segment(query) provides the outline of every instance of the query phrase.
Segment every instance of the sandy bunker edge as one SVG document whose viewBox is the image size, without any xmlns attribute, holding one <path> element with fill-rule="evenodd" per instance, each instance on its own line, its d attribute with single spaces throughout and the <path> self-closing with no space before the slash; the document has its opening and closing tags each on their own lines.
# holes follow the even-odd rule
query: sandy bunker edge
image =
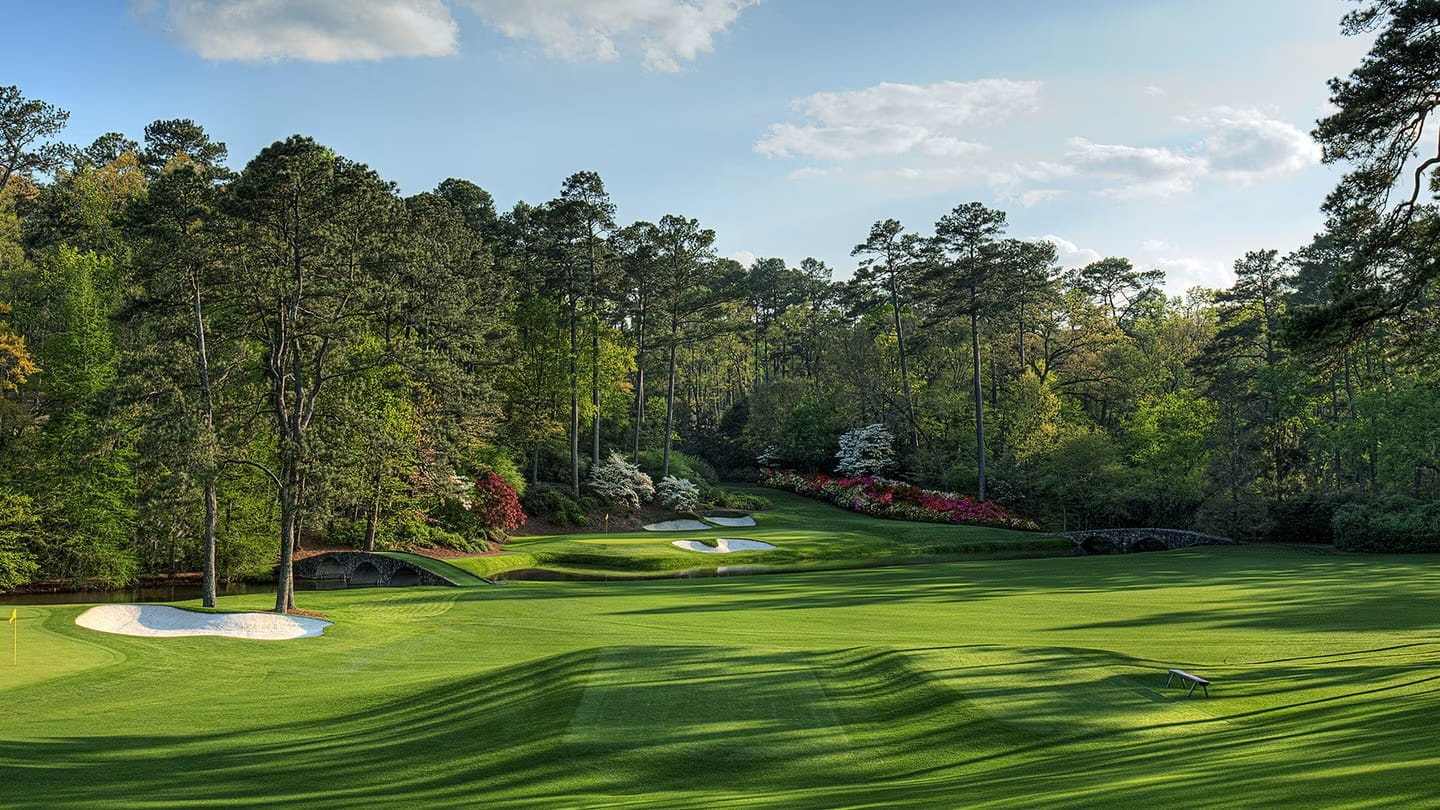
<svg viewBox="0 0 1440 810">
<path fill-rule="evenodd" d="M 714 547 L 710 546 L 699 541 L 687 540 L 680 540 L 672 541 L 672 545 L 685 550 L 711 554 L 725 554 L 743 551 L 762 551 L 775 549 L 774 545 L 761 541 L 739 538 L 718 538 Z"/>
<path fill-rule="evenodd" d="M 203 613 L 162 605 L 134 604 L 112 604 L 93 607 L 78 616 L 75 621 L 78 626 L 104 633 L 146 637 L 217 636 L 258 640 L 281 640 L 319 636 L 332 622 L 309 618 L 269 613 Z"/>
</svg>

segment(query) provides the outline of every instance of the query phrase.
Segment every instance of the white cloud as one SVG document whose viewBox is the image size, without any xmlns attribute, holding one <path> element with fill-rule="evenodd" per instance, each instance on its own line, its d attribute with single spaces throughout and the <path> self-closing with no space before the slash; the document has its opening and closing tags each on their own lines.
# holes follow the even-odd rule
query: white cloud
<svg viewBox="0 0 1440 810">
<path fill-rule="evenodd" d="M 1029 208 L 1042 203 L 1056 199 L 1064 195 L 1065 191 L 1057 189 L 1034 189 L 1016 194 L 1015 199 L 1024 207 Z"/>
<path fill-rule="evenodd" d="M 925 129 L 897 124 L 878 124 L 870 126 L 843 126 L 827 127 L 778 124 L 771 127 L 769 135 L 757 148 L 760 152 L 785 157 L 799 155 L 822 160 L 849 161 L 872 156 L 905 154 L 924 142 L 928 136 Z"/>
<path fill-rule="evenodd" d="M 1141 249 L 1150 252 L 1157 252 L 1171 250 L 1172 246 L 1164 240 L 1158 239 L 1149 239 L 1141 241 Z"/>
<path fill-rule="evenodd" d="M 1058 236 L 1047 234 L 1041 239 L 1055 245 L 1058 259 L 1062 267 L 1069 269 L 1085 266 L 1101 259 L 1100 253 L 1092 249 L 1080 247 L 1075 243 Z"/>
<path fill-rule="evenodd" d="M 689 62 L 714 49 L 714 36 L 728 29 L 744 8 L 758 4 L 759 0 L 462 0 L 486 22 L 511 38 L 537 40 L 548 54 L 579 62 L 608 62 L 618 60 L 624 51 L 639 50 L 647 68 L 667 72 L 679 71 L 681 61 Z"/>
<path fill-rule="evenodd" d="M 266 61 L 289 59 L 322 62 L 381 59 L 399 56 L 445 56 L 458 51 L 458 27 L 451 13 L 452 1 L 473 9 L 484 22 L 511 38 L 537 41 L 546 53 L 573 61 L 614 61 L 631 50 L 640 53 L 647 68 L 672 72 L 714 48 L 714 36 L 729 28 L 743 9 L 761 0 L 136 0 L 131 8 L 138 16 L 162 15 L 166 29 L 186 48 L 213 60 Z"/>
<path fill-rule="evenodd" d="M 844 173 L 844 167 L 806 167 L 791 171 L 787 176 L 788 179 L 797 180 L 816 178 L 839 175 Z"/>
<path fill-rule="evenodd" d="M 1261 180 L 1301 171 L 1320 162 L 1320 148 L 1298 127 L 1254 109 L 1217 107 L 1195 116 L 1180 117 L 1178 121 L 1204 131 L 1202 139 L 1185 149 L 1096 143 L 1083 138 L 1070 138 L 1062 163 L 1077 174 L 1111 182 L 1096 193 L 1119 199 L 1170 198 L 1190 193 L 1201 178 L 1211 178 L 1246 186 Z M 1031 172 L 1037 179 L 1044 178 L 1051 170 L 1038 170 Z"/>
<path fill-rule="evenodd" d="M 729 258 L 738 262 L 744 267 L 748 269 L 754 265 L 758 258 L 753 252 L 746 250 L 739 250 L 730 254 Z"/>
<path fill-rule="evenodd" d="M 443 56 L 457 52 L 458 28 L 442 0 L 169 0 L 162 6 L 153 3 L 135 7 L 138 14 L 165 13 L 167 31 L 186 48 L 212 60 L 267 61 L 290 59 L 321 62 L 382 59 L 400 56 Z"/>
<path fill-rule="evenodd" d="M 1246 185 L 1271 177 L 1298 171 L 1319 163 L 1322 155 L 1321 148 L 1307 133 L 1290 123 L 1270 117 L 1258 110 L 1217 107 L 1191 120 L 1211 131 L 1199 146 L 1210 171 L 1221 178 Z"/>
<path fill-rule="evenodd" d="M 985 151 L 987 147 L 964 136 L 969 130 L 1037 108 L 1041 82 L 986 79 L 969 82 L 947 81 L 929 85 L 886 83 L 855 91 L 817 93 L 795 102 L 807 123 L 773 125 L 755 147 L 758 153 L 779 157 L 801 156 L 838 162 L 915 153 L 936 160 L 951 160 Z"/>
<path fill-rule="evenodd" d="M 952 159 L 989 151 L 990 147 L 984 144 L 972 141 L 961 140 L 950 136 L 929 137 L 919 143 L 920 152 L 927 157 L 939 160 Z"/>
<path fill-rule="evenodd" d="M 1203 161 L 1165 148 L 1102 144 L 1092 142 L 1082 138 L 1072 138 L 1067 144 L 1065 159 L 1077 172 L 1120 182 L 1124 185 L 1103 189 L 1102 194 L 1124 199 L 1139 197 L 1171 197 L 1192 190 L 1196 177 L 1205 172 Z"/>
<path fill-rule="evenodd" d="M 1222 260 L 1215 260 L 1192 256 L 1171 256 L 1154 259 L 1153 265 L 1166 272 L 1166 289 L 1174 294 L 1198 286 L 1217 289 L 1229 288 L 1234 282 L 1234 275 L 1230 264 Z"/>
<path fill-rule="evenodd" d="M 1156 84 L 1152 83 L 1147 85 L 1143 89 L 1144 95 L 1155 97 L 1162 97 L 1167 95 L 1167 91 L 1162 87 Z"/>
</svg>

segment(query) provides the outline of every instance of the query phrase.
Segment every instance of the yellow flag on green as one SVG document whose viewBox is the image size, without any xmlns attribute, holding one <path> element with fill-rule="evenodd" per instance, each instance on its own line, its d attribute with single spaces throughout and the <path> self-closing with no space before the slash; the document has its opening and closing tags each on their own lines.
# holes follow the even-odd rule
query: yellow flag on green
<svg viewBox="0 0 1440 810">
<path fill-rule="evenodd" d="M 12 608 L 12 612 L 10 616 L 8 621 L 11 623 L 15 623 L 17 619 L 17 613 L 18 609 Z"/>
</svg>

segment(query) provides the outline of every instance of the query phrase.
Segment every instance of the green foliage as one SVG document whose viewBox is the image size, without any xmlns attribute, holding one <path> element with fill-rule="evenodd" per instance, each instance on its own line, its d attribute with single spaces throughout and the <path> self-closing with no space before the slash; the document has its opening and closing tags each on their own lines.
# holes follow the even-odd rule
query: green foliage
<svg viewBox="0 0 1440 810">
<path fill-rule="evenodd" d="M 1332 521 L 1336 547 L 1351 551 L 1399 553 L 1426 552 L 1440 552 L 1440 502 L 1421 502 L 1401 496 L 1370 502 L 1348 504 L 1336 510 Z"/>
<path fill-rule="evenodd" d="M 584 526 L 590 524 L 585 508 L 567 493 L 557 489 L 546 489 L 529 492 L 522 500 L 522 504 L 527 514 L 561 526 Z"/>
<path fill-rule="evenodd" d="M 672 449 L 670 455 L 670 474 L 678 478 L 686 478 L 702 486 L 718 482 L 718 475 L 713 467 L 703 459 Z M 648 450 L 639 454 L 639 468 L 654 480 L 662 478 L 663 460 L 663 452 Z"/>
<path fill-rule="evenodd" d="M 830 470 L 838 448 L 838 438 L 846 427 L 846 417 L 836 401 L 828 398 L 807 398 L 784 416 L 774 440 L 778 448 L 779 464 L 807 471 Z"/>
<path fill-rule="evenodd" d="M 515 454 L 508 449 L 497 445 L 483 445 L 469 454 L 473 477 L 478 477 L 486 473 L 495 473 L 520 496 L 524 496 L 528 485 L 524 475 L 515 459 Z"/>
<path fill-rule="evenodd" d="M 770 499 L 754 493 L 733 491 L 717 487 L 712 487 L 704 491 L 702 498 L 707 505 L 717 508 L 740 510 L 750 512 L 774 509 L 774 504 Z"/>
<path fill-rule="evenodd" d="M 431 511 L 432 522 L 409 516 L 399 516 L 387 524 L 384 545 L 391 550 L 404 551 L 431 548 L 446 548 L 468 553 L 481 553 L 491 550 L 493 546 L 485 531 L 471 515 L 469 524 L 459 516 L 459 512 L 468 513 L 461 505 L 457 513 L 454 507 L 442 505 L 439 509 Z M 456 526 L 479 533 L 463 534 L 449 526 Z"/>
<path fill-rule="evenodd" d="M 473 511 L 455 498 L 444 498 L 426 511 L 427 520 L 402 516 L 388 523 L 387 528 L 398 550 L 429 546 L 476 552 L 490 550 L 495 542 L 502 542 L 506 536 L 503 530 L 495 530 L 483 524 Z"/>
<path fill-rule="evenodd" d="M 39 516 L 34 513 L 30 499 L 7 489 L 0 489 L 0 592 L 11 590 L 31 580 L 39 570 L 39 565 L 31 550 L 41 525 Z"/>
<path fill-rule="evenodd" d="M 117 358 L 113 332 L 108 320 L 115 305 L 114 294 L 116 282 L 114 261 L 96 254 L 62 247 L 41 273 L 39 281 L 48 304 L 42 312 L 48 322 L 48 334 L 37 347 L 37 360 L 45 372 L 43 383 L 49 397 L 71 405 L 88 405 L 109 394 L 115 381 Z"/>
<path fill-rule="evenodd" d="M 275 562 L 277 511 L 274 486 L 267 477 L 250 467 L 237 466 L 228 469 L 218 482 L 219 511 L 217 525 L 217 572 L 221 580 L 269 572 Z"/>
<path fill-rule="evenodd" d="M 1307 493 L 1269 504 L 1270 528 L 1268 539 L 1273 542 L 1328 544 L 1335 543 L 1334 519 L 1338 511 L 1349 504 L 1349 498 L 1325 493 Z"/>
</svg>

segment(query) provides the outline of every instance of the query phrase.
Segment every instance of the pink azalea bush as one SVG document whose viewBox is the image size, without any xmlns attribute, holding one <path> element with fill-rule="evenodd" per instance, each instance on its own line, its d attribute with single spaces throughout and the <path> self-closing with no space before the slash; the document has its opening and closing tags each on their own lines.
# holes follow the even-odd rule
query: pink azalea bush
<svg viewBox="0 0 1440 810">
<path fill-rule="evenodd" d="M 762 469 L 760 481 L 762 485 L 826 501 L 845 509 L 879 518 L 986 526 L 1035 531 L 1043 529 L 1037 521 L 1010 512 L 992 501 L 981 502 L 967 496 L 926 489 L 899 481 L 872 476 L 836 477 L 820 474 L 807 474 Z"/>
</svg>

